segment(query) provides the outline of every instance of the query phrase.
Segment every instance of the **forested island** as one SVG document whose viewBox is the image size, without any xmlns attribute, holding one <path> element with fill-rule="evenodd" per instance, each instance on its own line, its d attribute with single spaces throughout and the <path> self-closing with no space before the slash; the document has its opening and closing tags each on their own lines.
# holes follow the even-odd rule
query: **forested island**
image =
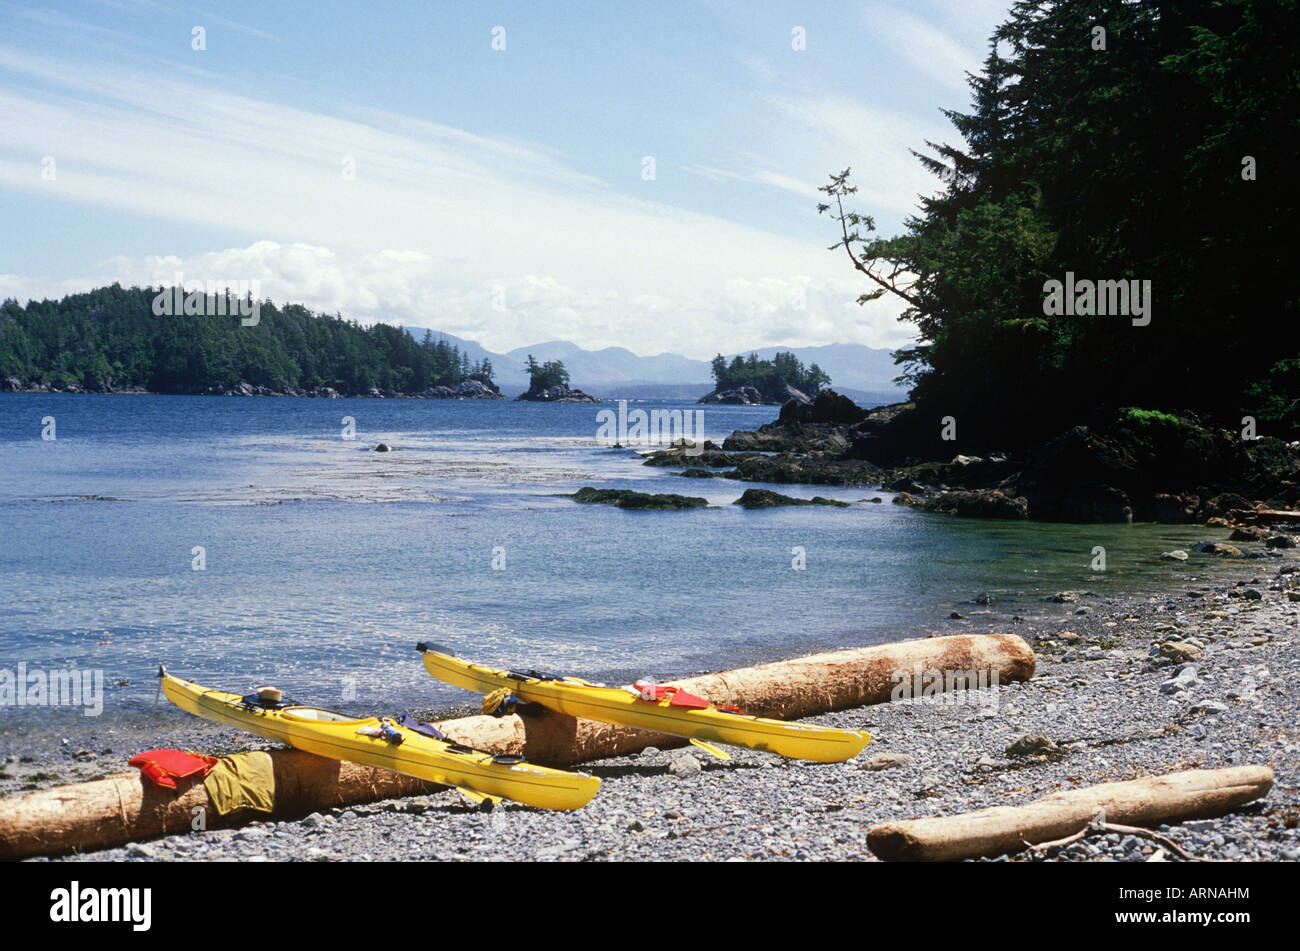
<svg viewBox="0 0 1300 951">
<path fill-rule="evenodd" d="M 746 358 L 737 355 L 728 363 L 720 353 L 713 358 L 711 369 L 716 388 L 709 394 L 700 399 L 699 403 L 720 403 L 754 405 L 765 404 L 781 404 L 791 400 L 808 404 L 820 389 L 830 383 L 830 377 L 815 363 L 807 367 L 791 352 L 781 351 L 770 360 L 759 359 L 753 352 Z"/>
<path fill-rule="evenodd" d="M 599 399 L 570 386 L 570 374 L 561 360 L 553 360 L 539 363 L 532 354 L 528 354 L 526 366 L 530 379 L 530 385 L 527 391 L 515 399 L 522 401 L 545 402 L 600 402 Z"/>
<path fill-rule="evenodd" d="M 400 327 L 379 323 L 367 328 L 338 316 L 317 314 L 300 305 L 260 302 L 257 326 L 243 326 L 233 307 L 223 309 L 223 316 L 177 314 L 160 317 L 152 309 L 160 289 L 114 285 L 56 300 L 31 301 L 24 307 L 11 298 L 0 305 L 0 390 L 55 389 L 70 392 L 146 392 L 196 394 L 354 395 L 501 398 L 489 359 L 473 362 L 454 345 L 427 332 L 420 341 Z"/>
</svg>

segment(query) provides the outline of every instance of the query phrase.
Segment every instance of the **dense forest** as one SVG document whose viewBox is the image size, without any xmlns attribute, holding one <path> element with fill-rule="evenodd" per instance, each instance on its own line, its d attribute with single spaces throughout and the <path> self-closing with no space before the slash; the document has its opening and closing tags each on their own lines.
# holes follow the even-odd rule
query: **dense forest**
<svg viewBox="0 0 1300 951">
<path fill-rule="evenodd" d="M 974 95 L 969 112 L 944 111 L 963 141 L 957 145 L 931 143 L 918 157 L 943 183 L 895 237 L 877 237 L 870 216 L 855 210 L 850 173 L 833 174 L 820 209 L 836 219 L 837 254 L 847 250 L 870 288 L 863 300 L 892 293 L 906 304 L 902 319 L 915 325 L 919 343 L 896 353 L 924 418 L 955 415 L 966 437 L 1011 444 L 1032 442 L 1127 405 L 1203 414 L 1234 427 L 1246 413 L 1260 419 L 1260 432 L 1296 434 L 1300 418 L 1300 273 L 1294 262 L 1300 140 L 1300 27 L 1295 0 L 1198 0 L 1125 2 L 1020 0 L 991 39 L 982 71 L 968 79 Z M 1139 282 L 1118 289 L 1146 294 L 1144 312 L 1104 310 L 1099 281 Z M 1076 289 L 1063 314 L 1055 281 Z"/>
<path fill-rule="evenodd" d="M 792 352 L 778 352 L 772 360 L 761 360 L 752 352 L 747 359 L 737 355 L 728 363 L 720 353 L 712 359 L 711 371 L 717 390 L 735 389 L 744 386 L 752 386 L 764 395 L 775 396 L 783 393 L 787 385 L 812 397 L 831 380 L 815 363 L 806 368 Z"/>
<path fill-rule="evenodd" d="M 379 323 L 367 329 L 340 317 L 314 314 L 301 305 L 262 302 L 256 326 L 242 326 L 240 316 L 156 316 L 151 308 L 157 290 L 114 285 L 59 300 L 30 301 L 26 307 L 11 299 L 0 305 L 0 380 L 15 380 L 22 385 L 75 386 L 94 391 L 134 388 L 171 393 L 225 392 L 243 383 L 277 392 L 312 391 L 329 387 L 342 393 L 364 393 L 374 389 L 410 395 L 471 380 L 490 383 L 493 369 L 487 360 L 475 364 L 455 346 L 426 333 L 419 341 L 402 328 Z"/>
</svg>

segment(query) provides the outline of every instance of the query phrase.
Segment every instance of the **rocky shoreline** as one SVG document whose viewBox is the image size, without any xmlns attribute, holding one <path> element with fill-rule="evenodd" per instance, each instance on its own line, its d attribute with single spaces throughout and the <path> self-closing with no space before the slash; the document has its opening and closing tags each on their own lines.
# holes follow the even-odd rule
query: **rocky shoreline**
<svg viewBox="0 0 1300 951">
<path fill-rule="evenodd" d="M 886 821 L 1021 803 L 1053 791 L 1189 768 L 1267 763 L 1277 774 L 1269 797 L 1221 819 L 1188 822 L 1160 829 L 1198 858 L 1229 860 L 1300 860 L 1300 634 L 1300 563 L 1288 556 L 1281 562 L 1243 564 L 1240 579 L 1210 587 L 1190 576 L 1181 593 L 1113 598 L 1067 593 L 1033 618 L 1009 617 L 971 592 L 970 618 L 950 621 L 938 634 L 1013 630 L 1033 645 L 1040 664 L 1031 681 L 958 695 L 953 702 L 910 699 L 818 717 L 817 723 L 871 731 L 874 740 L 859 758 L 844 764 L 810 764 L 740 749 L 725 763 L 694 750 L 654 751 L 587 764 L 604 782 L 591 804 L 576 813 L 549 813 L 506 804 L 484 814 L 453 791 L 308 816 L 303 820 L 176 836 L 71 858 L 114 861 L 417 860 L 872 860 L 864 842 L 867 827 Z M 124 741 L 94 729 L 55 748 L 28 752 L 13 737 L 0 774 L 0 791 L 7 795 L 117 771 L 137 749 L 99 750 Z M 1046 853 L 1011 856 L 1014 861 L 1179 861 L 1151 841 L 1110 834 Z M 197 720 L 147 742 L 222 752 L 264 746 L 263 740 Z"/>
<path fill-rule="evenodd" d="M 15 378 L 8 378 L 0 382 L 0 392 L 128 395 L 272 396 L 281 397 L 334 398 L 354 397 L 359 398 L 463 399 L 508 400 L 494 384 L 475 380 L 466 380 L 453 387 L 437 386 L 413 393 L 371 387 L 357 391 L 340 391 L 332 387 L 299 388 L 295 387 L 271 387 L 241 382 L 230 388 L 214 388 L 158 391 L 132 386 L 120 387 L 108 383 L 91 389 L 74 383 L 65 385 L 37 383 L 25 383 Z"/>
<path fill-rule="evenodd" d="M 1088 523 L 1137 521 L 1237 525 L 1251 523 L 1261 510 L 1300 520 L 1300 445 L 1272 437 L 1248 438 L 1187 414 L 1127 409 L 1099 421 L 1073 427 L 1040 445 L 1013 451 L 946 441 L 944 420 L 923 418 L 914 404 L 895 404 L 868 411 L 828 389 L 808 403 L 793 399 L 783 405 L 779 418 L 752 431 L 735 431 L 719 446 L 711 442 L 693 454 L 677 447 L 650 454 L 645 465 L 681 468 L 677 475 L 781 484 L 873 486 L 900 493 L 899 502 L 939 513 L 973 517 Z"/>
</svg>

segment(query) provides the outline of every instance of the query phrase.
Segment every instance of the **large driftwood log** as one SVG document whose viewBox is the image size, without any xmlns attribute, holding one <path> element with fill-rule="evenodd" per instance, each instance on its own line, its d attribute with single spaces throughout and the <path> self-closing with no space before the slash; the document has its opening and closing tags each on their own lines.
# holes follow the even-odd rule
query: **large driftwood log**
<svg viewBox="0 0 1300 951">
<path fill-rule="evenodd" d="M 791 719 L 890 700 L 900 672 L 910 677 L 914 671 L 986 671 L 1002 683 L 1029 679 L 1035 670 L 1035 654 L 1021 638 L 1013 635 L 960 635 L 841 651 L 676 681 L 678 685 L 720 703 L 734 704 L 754 714 Z M 196 808 L 203 807 L 208 829 L 243 824 L 265 814 L 219 817 L 209 806 L 201 783 L 179 794 L 150 786 L 134 771 L 91 782 L 60 787 L 0 801 L 0 860 L 99 849 L 191 829 Z M 559 767 L 637 751 L 652 745 L 667 748 L 686 743 L 678 738 L 546 712 L 533 718 L 473 716 L 438 724 L 451 739 L 490 752 L 523 754 L 532 762 Z M 273 750 L 277 795 L 274 819 L 291 819 L 324 809 L 428 792 L 441 787 L 384 770 L 331 760 L 292 750 Z"/>
<path fill-rule="evenodd" d="M 278 749 L 255 754 L 271 758 L 275 784 L 274 811 L 270 814 L 245 810 L 222 816 L 211 806 L 202 780 L 179 791 L 161 789 L 144 780 L 138 771 L 123 772 L 100 780 L 51 788 L 0 802 L 0 861 L 109 848 L 134 841 L 201 828 L 211 829 L 243 825 L 259 819 L 295 819 L 319 810 L 438 791 L 446 787 L 383 769 L 323 758 L 296 750 Z"/>
<path fill-rule="evenodd" d="M 1024 640 L 1014 634 L 946 636 L 831 652 L 671 682 L 717 703 L 736 705 L 748 713 L 788 720 L 889 701 L 904 676 L 909 684 L 915 673 L 984 671 L 999 683 L 1029 680 L 1035 669 L 1036 657 Z M 685 739 L 547 712 L 537 717 L 510 716 L 498 719 L 471 717 L 439 724 L 453 740 L 479 748 L 522 755 L 537 763 L 561 768 L 587 761 L 636 752 L 648 746 L 670 748 L 685 745 Z"/>
<path fill-rule="evenodd" d="M 994 807 L 960 815 L 893 822 L 876 826 L 868 831 L 868 848 L 882 860 L 925 861 L 950 861 L 1022 851 L 1026 846 L 1066 838 L 1086 827 L 1099 812 L 1104 812 L 1106 821 L 1150 828 L 1165 823 L 1220 816 L 1268 793 L 1273 783 L 1273 770 L 1264 766 L 1245 766 L 1214 770 L 1192 770 L 1050 794 L 1019 807 Z"/>
</svg>

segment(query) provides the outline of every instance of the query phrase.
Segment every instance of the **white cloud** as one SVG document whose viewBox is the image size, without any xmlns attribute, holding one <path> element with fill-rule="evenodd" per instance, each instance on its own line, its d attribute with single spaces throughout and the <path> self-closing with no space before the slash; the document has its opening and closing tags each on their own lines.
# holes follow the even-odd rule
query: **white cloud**
<svg viewBox="0 0 1300 951">
<path fill-rule="evenodd" d="M 0 277 L 0 295 L 50 296 L 114 280 L 144 284 L 170 278 L 177 267 L 193 278 L 260 280 L 264 295 L 366 320 L 383 319 L 440 327 L 499 349 L 562 336 L 587 347 L 620 344 L 642 353 L 674 351 L 696 356 L 769 343 L 853 342 L 896 346 L 907 337 L 887 302 L 862 310 L 853 302 L 862 288 L 844 261 L 828 253 L 823 240 L 803 241 L 625 194 L 577 168 L 558 151 L 385 112 L 365 110 L 345 118 L 288 107 L 224 91 L 197 72 L 142 72 L 46 59 L 0 46 L 0 68 L 59 91 L 36 93 L 10 82 L 0 88 L 6 135 L 0 143 L 0 186 L 57 202 L 103 207 L 248 234 L 247 246 L 176 259 L 161 247 L 156 257 L 114 258 L 78 275 Z M 846 103 L 790 99 L 779 107 L 842 147 L 836 122 L 863 118 Z M 813 198 L 815 187 L 785 170 L 755 163 L 747 178 Z M 42 181 L 38 163 L 45 154 L 57 159 L 56 180 Z M 809 287 L 807 311 L 790 310 L 794 287 Z M 492 290 L 505 288 L 506 309 L 492 307 Z M 895 126 L 892 135 L 915 144 L 913 129 Z M 345 158 L 355 160 L 355 181 L 343 176 Z M 889 120 L 879 114 L 856 141 Z M 638 192 L 653 197 L 654 182 Z"/>
</svg>

